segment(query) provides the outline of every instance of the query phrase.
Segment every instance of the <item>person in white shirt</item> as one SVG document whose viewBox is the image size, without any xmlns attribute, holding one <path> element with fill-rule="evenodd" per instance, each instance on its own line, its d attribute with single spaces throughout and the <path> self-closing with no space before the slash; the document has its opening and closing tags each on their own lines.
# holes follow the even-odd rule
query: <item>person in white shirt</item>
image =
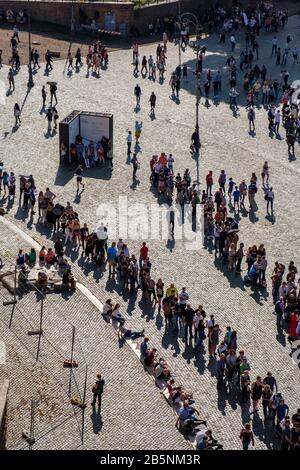
<svg viewBox="0 0 300 470">
<path fill-rule="evenodd" d="M 276 134 L 278 134 L 279 130 L 279 128 L 281 120 L 281 114 L 279 109 L 277 109 L 277 110 L 274 117 L 275 126 L 274 129 Z"/>
<path fill-rule="evenodd" d="M 183 287 L 182 290 L 179 295 L 179 302 L 181 310 L 184 311 L 188 300 L 189 298 L 189 296 L 187 292 L 185 287 Z"/>
<path fill-rule="evenodd" d="M 277 51 L 277 48 L 278 40 L 276 36 L 274 36 L 272 40 L 272 51 L 271 53 L 272 57 L 274 53 L 276 56 Z"/>
<path fill-rule="evenodd" d="M 271 213 L 273 213 L 273 207 L 274 197 L 274 193 L 272 189 L 272 187 L 270 187 L 267 192 L 266 197 L 267 195 L 267 211 L 269 214 L 269 206 L 271 206 Z"/>
<path fill-rule="evenodd" d="M 230 38 L 231 45 L 231 49 L 233 53 L 234 52 L 236 44 L 236 39 L 234 34 L 232 34 Z"/>
</svg>

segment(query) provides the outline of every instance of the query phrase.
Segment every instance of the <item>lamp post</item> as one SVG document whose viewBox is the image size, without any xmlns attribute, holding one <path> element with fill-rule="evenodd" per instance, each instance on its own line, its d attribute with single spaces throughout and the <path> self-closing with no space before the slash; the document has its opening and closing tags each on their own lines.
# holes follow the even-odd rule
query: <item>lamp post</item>
<svg viewBox="0 0 300 470">
<path fill-rule="evenodd" d="M 29 12 L 28 14 L 28 42 L 29 46 L 28 55 L 29 53 L 28 62 L 28 71 L 29 75 L 28 78 L 28 85 L 27 83 L 28 88 L 32 88 L 34 86 L 32 70 L 31 50 L 31 16 Z"/>
<path fill-rule="evenodd" d="M 181 33 L 181 0 L 178 0 L 178 14 L 180 30 L 179 33 L 178 41 L 179 59 L 179 65 L 181 66 Z"/>
<path fill-rule="evenodd" d="M 189 12 L 187 12 L 180 15 L 180 20 L 181 24 L 184 20 L 187 24 L 191 24 L 195 27 L 196 35 L 196 45 L 197 43 L 196 52 L 196 68 L 195 72 L 196 78 L 196 104 L 195 109 L 196 113 L 195 120 L 195 130 L 199 132 L 199 109 L 200 99 L 199 64 L 199 55 L 200 51 L 199 34 L 200 28 L 198 19 L 196 15 Z M 198 151 L 196 156 L 197 166 L 197 184 L 198 192 L 200 187 L 199 174 L 199 153 Z"/>
<path fill-rule="evenodd" d="M 188 12 L 181 15 L 180 14 L 180 19 L 181 23 L 184 21 L 188 23 L 188 24 L 192 24 L 195 28 L 196 34 L 196 41 L 197 45 L 196 52 L 196 107 L 196 127 L 200 126 L 199 125 L 199 105 L 200 101 L 199 84 L 199 54 L 200 50 L 199 37 L 199 22 L 197 16 L 192 13 Z"/>
</svg>

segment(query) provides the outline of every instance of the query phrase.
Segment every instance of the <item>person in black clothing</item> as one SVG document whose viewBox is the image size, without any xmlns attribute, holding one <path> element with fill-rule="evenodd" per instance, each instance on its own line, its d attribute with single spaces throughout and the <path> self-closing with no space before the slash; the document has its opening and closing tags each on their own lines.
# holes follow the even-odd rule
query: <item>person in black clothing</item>
<svg viewBox="0 0 300 470">
<path fill-rule="evenodd" d="M 41 95 L 42 93 L 43 108 L 45 108 L 46 104 L 46 98 L 47 94 L 45 89 L 45 85 L 42 86 Z"/>
<path fill-rule="evenodd" d="M 77 68 L 78 66 L 82 66 L 81 53 L 80 48 L 78 48 L 75 55 L 76 62 L 75 63 L 75 67 Z"/>
<path fill-rule="evenodd" d="M 57 91 L 57 87 L 56 82 L 55 84 L 54 82 L 50 84 L 50 104 L 52 107 L 53 98 L 55 98 L 55 104 L 56 106 L 58 102 L 57 99 L 56 93 Z"/>
<path fill-rule="evenodd" d="M 46 71 L 52 70 L 53 68 L 52 63 L 53 61 L 52 56 L 49 49 L 48 49 L 45 55 L 46 67 Z"/>
<path fill-rule="evenodd" d="M 49 108 L 46 114 L 46 116 L 45 116 L 48 122 L 48 133 L 50 133 L 52 128 L 51 126 L 52 124 L 52 120 L 53 114 L 51 108 Z"/>
<path fill-rule="evenodd" d="M 39 61 L 39 55 L 37 51 L 38 50 L 35 50 L 32 55 L 33 55 L 33 68 L 36 69 L 36 67 L 40 68 Z"/>
<path fill-rule="evenodd" d="M 190 339 L 194 338 L 193 337 L 192 331 L 194 315 L 194 310 L 192 309 L 190 304 L 188 304 L 183 314 L 185 326 L 184 339 L 187 340 L 188 332 L 189 330 Z"/>
<path fill-rule="evenodd" d="M 136 106 L 139 107 L 140 105 L 141 89 L 139 85 L 140 84 L 136 84 L 134 91 L 134 92 L 136 99 Z"/>
<path fill-rule="evenodd" d="M 77 192 L 79 192 L 79 190 L 80 184 L 84 190 L 85 185 L 82 182 L 83 169 L 82 165 L 79 165 L 76 170 L 75 172 L 77 188 Z"/>
<path fill-rule="evenodd" d="M 98 373 L 96 382 L 92 389 L 93 396 L 93 400 L 91 404 L 94 408 L 95 407 L 97 399 L 98 399 L 98 409 L 100 412 L 101 408 L 101 404 L 102 396 L 104 388 L 105 382 L 102 378 L 101 374 Z"/>
<path fill-rule="evenodd" d="M 196 153 L 199 153 L 200 145 L 199 127 L 197 126 L 194 131 L 191 138 L 192 140 L 193 149 L 194 149 Z"/>
</svg>

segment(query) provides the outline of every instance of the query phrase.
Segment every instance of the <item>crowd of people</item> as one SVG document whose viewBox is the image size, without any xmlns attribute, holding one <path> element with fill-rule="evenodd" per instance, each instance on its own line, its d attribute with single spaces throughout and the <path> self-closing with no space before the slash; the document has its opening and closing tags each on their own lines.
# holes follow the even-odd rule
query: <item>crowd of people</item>
<svg viewBox="0 0 300 470">
<path fill-rule="evenodd" d="M 23 210 L 30 210 L 32 218 L 38 211 L 37 223 L 47 225 L 56 236 L 53 248 L 42 247 L 38 255 L 33 248 L 27 254 L 20 250 L 17 257 L 17 265 L 22 273 L 37 263 L 63 270 L 64 281 L 70 282 L 70 264 L 66 256 L 67 247 L 80 251 L 88 263 L 107 264 L 109 276 L 117 279 L 121 290 L 133 296 L 140 290 L 144 301 L 162 318 L 166 331 L 176 335 L 200 354 L 209 353 L 210 361 L 215 362 L 217 387 L 237 388 L 241 404 L 252 403 L 252 416 L 260 412 L 261 403 L 265 421 L 274 426 L 283 450 L 300 448 L 300 409 L 290 417 L 290 410 L 278 388 L 277 381 L 269 370 L 264 379 L 256 375 L 245 352 L 238 347 L 239 334 L 234 325 L 220 325 L 213 314 L 207 314 L 203 305 L 193 305 L 188 286 L 178 288 L 173 282 L 167 285 L 162 278 L 154 279 L 148 244 L 143 242 L 137 255 L 131 254 L 128 244 L 122 239 L 108 243 L 107 227 L 102 226 L 102 237 L 80 221 L 78 215 L 69 202 L 63 205 L 55 202 L 56 196 L 50 189 L 38 192 L 33 176 L 20 176 L 19 206 Z M 277 35 L 279 28 L 284 28 L 288 20 L 287 12 L 276 10 L 263 2 L 258 8 L 242 11 L 238 6 L 228 13 L 220 8 L 207 10 L 208 30 L 219 33 L 221 45 L 229 38 L 232 54 L 226 61 L 230 89 L 229 104 L 234 113 L 238 111 L 238 73 L 243 74 L 243 87 L 245 92 L 250 132 L 255 132 L 255 105 L 266 106 L 269 131 L 279 134 L 280 124 L 284 127 L 289 150 L 295 153 L 294 144 L 300 136 L 300 122 L 299 105 L 291 102 L 293 93 L 286 67 L 290 59 L 297 65 L 299 52 L 296 45 L 292 46 L 293 38 L 287 34 L 285 47 L 279 47 Z M 244 273 L 243 282 L 266 290 L 268 260 L 264 243 L 259 242 L 246 248 L 241 238 L 238 214 L 247 213 L 251 219 L 257 208 L 256 195 L 259 190 L 258 178 L 254 172 L 250 177 L 236 182 L 222 169 L 216 181 L 212 171 L 208 172 L 205 179 L 206 187 L 201 194 L 187 167 L 183 174 L 175 172 L 175 157 L 170 153 L 161 152 L 150 159 L 150 181 L 158 196 L 165 196 L 171 208 L 176 204 L 182 207 L 188 203 L 194 216 L 199 203 L 203 207 L 206 244 L 212 243 L 215 254 L 223 263 L 228 273 Z M 119 337 L 132 340 L 143 338 L 140 349 L 144 365 L 152 368 L 156 379 L 165 381 L 171 404 L 180 403 L 177 425 L 195 436 L 197 449 L 216 448 L 217 444 L 210 430 L 201 431 L 197 425 L 207 423 L 196 416 L 200 413 L 195 409 L 192 394 L 181 386 L 176 386 L 171 368 L 154 347 L 149 348 L 149 340 L 144 331 L 129 330 L 120 306 L 107 299 L 102 315 L 107 315 L 117 327 Z M 270 276 L 278 329 L 288 326 L 290 343 L 300 339 L 300 290 L 297 286 L 297 268 L 292 260 L 287 267 L 277 261 Z M 85 187 L 82 181 L 83 169 L 103 164 L 108 157 L 110 147 L 107 139 L 85 145 L 80 135 L 70 148 L 72 159 L 78 166 L 75 172 L 77 192 Z M 168 42 L 168 34 L 171 38 L 174 30 L 163 33 L 163 44 L 157 44 L 156 57 L 141 55 L 138 43 L 134 42 L 132 61 L 135 76 L 147 77 L 155 81 L 158 76 L 162 83 L 165 77 Z M 206 51 L 200 51 L 197 57 L 197 69 L 200 75 L 200 92 L 208 102 L 211 83 L 216 100 L 222 89 L 222 72 L 208 70 L 203 85 L 203 63 Z M 266 66 L 253 63 L 260 60 L 259 38 L 262 30 L 273 34 L 270 54 L 275 56 L 276 64 L 281 67 L 280 78 L 270 78 Z M 86 61 L 87 71 L 99 75 L 100 69 L 108 65 L 108 52 L 97 40 L 88 50 Z M 261 173 L 261 185 L 266 203 L 267 214 L 274 218 L 274 191 L 271 185 L 269 164 L 265 160 Z M 10 199 L 16 196 L 17 179 L 14 173 L 0 168 L 0 190 Z M 11 40 L 12 60 L 8 76 L 10 92 L 15 90 L 14 75 L 20 68 L 17 46 L 19 39 L 16 29 Z M 54 82 L 50 86 L 50 104 L 46 114 L 49 132 L 53 119 L 55 129 L 58 121 L 56 86 Z M 179 96 L 182 76 L 187 79 L 187 68 L 185 64 L 172 71 L 169 84 L 173 95 Z M 248 422 L 241 431 L 240 437 L 244 450 L 255 444 L 251 426 Z M 239 58 L 239 67 L 234 56 L 237 35 L 245 32 L 245 47 Z M 77 68 L 83 65 L 80 48 L 73 57 L 69 52 L 67 70 Z M 180 37 L 180 45 L 185 49 L 189 39 L 189 31 L 186 27 Z M 51 52 L 47 51 L 45 58 L 47 72 L 54 68 Z M 131 159 L 134 180 L 139 166 L 136 152 Z M 38 52 L 33 49 L 31 59 L 34 68 L 40 68 Z M 16 102 L 14 109 L 16 125 L 21 124 L 21 109 Z M 192 136 L 193 148 L 199 150 L 199 134 L 197 128 Z M 138 145 L 143 126 L 136 120 L 135 138 Z M 136 105 L 140 106 L 141 88 L 137 83 L 135 90 Z M 156 96 L 153 91 L 149 99 L 151 112 L 155 110 Z M 132 133 L 128 130 L 127 143 L 128 155 L 131 155 Z M 170 219 L 170 233 L 174 235 L 175 211 Z M 46 104 L 47 93 L 44 86 L 42 90 L 43 108 Z"/>
</svg>

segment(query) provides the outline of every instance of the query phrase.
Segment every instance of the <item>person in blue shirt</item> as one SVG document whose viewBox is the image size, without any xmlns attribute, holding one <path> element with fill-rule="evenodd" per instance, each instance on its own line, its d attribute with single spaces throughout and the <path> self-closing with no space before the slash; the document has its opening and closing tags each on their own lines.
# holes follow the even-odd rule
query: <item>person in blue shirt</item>
<svg viewBox="0 0 300 470">
<path fill-rule="evenodd" d="M 148 346 L 149 338 L 147 337 L 145 337 L 140 346 L 140 351 L 142 358 L 145 358 L 148 354 Z"/>
<path fill-rule="evenodd" d="M 235 210 L 236 206 L 238 211 L 239 211 L 240 205 L 240 189 L 239 191 L 238 186 L 235 186 L 235 190 L 233 192 L 234 209 Z"/>
<path fill-rule="evenodd" d="M 115 270 L 117 254 L 118 254 L 115 241 L 111 243 L 113 244 L 108 248 L 107 253 L 107 257 L 109 265 L 109 273 L 111 276 L 111 270 L 113 267 L 113 273 L 114 275 L 116 271 Z"/>
<path fill-rule="evenodd" d="M 177 417 L 176 426 L 177 426 L 179 422 L 180 422 L 182 426 L 186 426 L 191 422 L 197 424 L 206 424 L 206 422 L 202 420 L 201 420 L 197 417 L 193 415 L 196 414 L 199 416 L 199 411 L 197 410 L 188 403 L 188 401 L 184 401 L 183 405 L 179 410 L 178 419 Z"/>
<path fill-rule="evenodd" d="M 4 196 L 9 193 L 9 179 L 10 179 L 9 175 L 5 170 L 3 173 L 3 182 Z"/>
<path fill-rule="evenodd" d="M 280 424 L 283 419 L 287 416 L 289 412 L 289 408 L 287 404 L 286 405 L 284 399 L 280 399 L 279 403 L 276 408 L 276 413 L 277 423 L 277 427 L 276 425 L 277 431 L 281 432 L 280 431 Z"/>
</svg>

